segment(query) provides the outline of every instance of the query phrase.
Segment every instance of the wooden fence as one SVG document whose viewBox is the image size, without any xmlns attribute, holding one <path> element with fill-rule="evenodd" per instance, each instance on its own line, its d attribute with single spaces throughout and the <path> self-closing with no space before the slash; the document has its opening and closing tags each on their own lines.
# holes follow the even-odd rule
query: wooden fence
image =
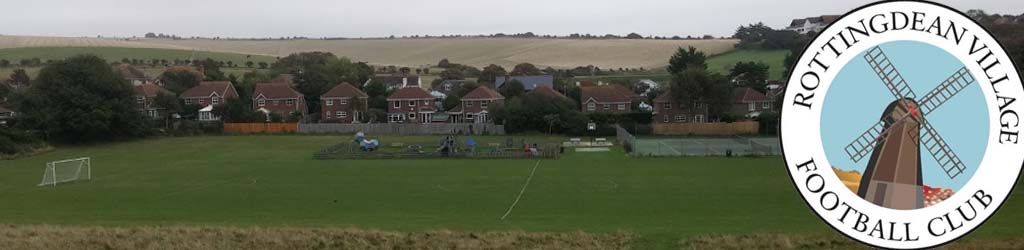
<svg viewBox="0 0 1024 250">
<path fill-rule="evenodd" d="M 364 124 L 340 124 L 322 123 L 320 124 L 298 124 L 298 132 L 309 134 L 349 134 L 358 132 L 362 132 L 370 134 L 401 135 L 422 135 L 445 134 L 462 134 L 485 135 L 505 135 L 504 125 L 486 124 L 458 123 L 409 124 L 392 124 L 386 123 Z"/>
<path fill-rule="evenodd" d="M 755 134 L 759 133 L 759 123 L 755 121 L 746 121 L 744 122 L 722 123 L 664 123 L 654 124 L 653 133 L 656 135 L 732 135 Z"/>
<path fill-rule="evenodd" d="M 263 133 L 279 134 L 284 133 L 295 133 L 299 131 L 299 125 L 296 123 L 225 123 L 224 125 L 223 132 L 227 134 L 240 134 Z"/>
</svg>

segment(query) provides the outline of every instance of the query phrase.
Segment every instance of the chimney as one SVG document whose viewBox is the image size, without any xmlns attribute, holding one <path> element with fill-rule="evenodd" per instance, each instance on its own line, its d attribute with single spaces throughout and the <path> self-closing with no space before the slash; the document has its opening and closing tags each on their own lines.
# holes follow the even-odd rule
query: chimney
<svg viewBox="0 0 1024 250">
<path fill-rule="evenodd" d="M 401 85 L 404 87 L 408 86 L 408 79 L 407 77 L 403 77 L 402 80 L 403 84 Z"/>
</svg>

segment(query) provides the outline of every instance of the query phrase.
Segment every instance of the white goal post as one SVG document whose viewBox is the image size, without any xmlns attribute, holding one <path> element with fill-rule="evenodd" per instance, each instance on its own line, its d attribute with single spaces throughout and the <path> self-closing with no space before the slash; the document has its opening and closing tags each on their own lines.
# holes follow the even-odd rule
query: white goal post
<svg viewBox="0 0 1024 250">
<path fill-rule="evenodd" d="M 41 182 L 38 186 L 55 186 L 59 183 L 70 182 L 78 180 L 91 180 L 91 160 L 88 156 L 83 158 L 71 159 L 51 162 L 47 163 L 43 178 Z"/>
</svg>

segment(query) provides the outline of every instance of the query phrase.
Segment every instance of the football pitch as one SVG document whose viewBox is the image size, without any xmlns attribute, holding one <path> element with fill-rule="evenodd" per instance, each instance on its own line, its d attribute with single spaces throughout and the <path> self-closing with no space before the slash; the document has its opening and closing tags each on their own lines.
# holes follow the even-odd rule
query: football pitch
<svg viewBox="0 0 1024 250">
<path fill-rule="evenodd" d="M 568 152 L 559 159 L 479 160 L 430 159 L 398 160 L 313 160 L 312 153 L 325 146 L 351 140 L 351 136 L 270 135 L 266 136 L 220 136 L 155 139 L 95 146 L 72 146 L 36 156 L 0 162 L 0 223 L 21 225 L 126 226 L 343 227 L 409 232 L 436 230 L 617 233 L 625 231 L 635 236 L 629 245 L 634 249 L 679 249 L 679 241 L 699 235 L 772 233 L 791 234 L 831 234 L 831 230 L 811 212 L 795 193 L 780 157 L 730 157 L 630 158 L 618 147 L 611 152 L 585 153 Z M 989 222 L 968 238 L 1019 236 L 1024 217 L 1024 199 L 1018 191 Z M 91 156 L 92 180 L 38 188 L 47 161 Z M 383 137 L 382 144 L 398 141 L 433 141 L 424 137 Z M 497 137 L 480 140 L 502 140 Z"/>
</svg>

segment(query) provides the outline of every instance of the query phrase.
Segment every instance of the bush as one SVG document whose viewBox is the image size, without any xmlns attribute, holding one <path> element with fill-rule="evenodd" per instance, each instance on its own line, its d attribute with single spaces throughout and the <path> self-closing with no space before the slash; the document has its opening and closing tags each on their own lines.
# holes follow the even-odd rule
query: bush
<svg viewBox="0 0 1024 250">
<path fill-rule="evenodd" d="M 9 128 L 0 128 L 0 154 L 8 155 L 12 155 L 20 153 L 29 152 L 36 148 L 43 146 L 44 143 L 30 134 L 23 131 L 16 130 Z"/>
</svg>

